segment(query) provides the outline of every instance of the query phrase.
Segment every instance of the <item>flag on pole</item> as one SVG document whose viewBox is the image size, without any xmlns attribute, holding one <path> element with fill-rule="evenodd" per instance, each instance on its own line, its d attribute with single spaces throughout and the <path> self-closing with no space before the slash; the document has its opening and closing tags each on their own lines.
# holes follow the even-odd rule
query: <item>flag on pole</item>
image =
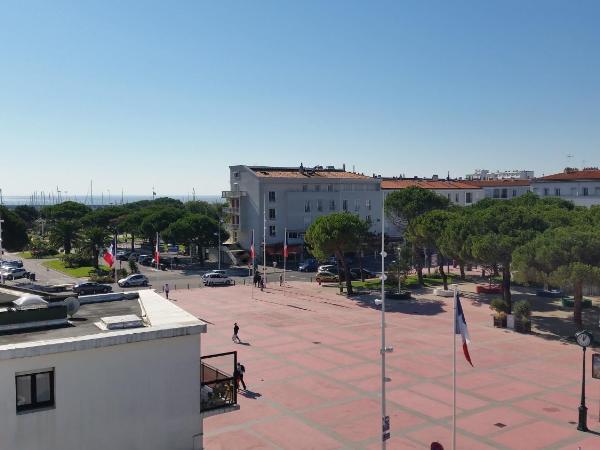
<svg viewBox="0 0 600 450">
<path fill-rule="evenodd" d="M 254 236 L 254 230 L 252 230 L 252 236 L 250 248 L 250 255 L 252 260 L 254 261 L 255 257 L 255 253 Z"/>
<path fill-rule="evenodd" d="M 103 255 L 103 258 L 106 263 L 109 267 L 112 267 L 114 263 L 115 257 L 114 259 L 115 251 L 114 241 L 112 241 L 110 246 L 107 250 L 106 248 L 105 251 Z"/>
<path fill-rule="evenodd" d="M 156 238 L 156 242 L 154 256 L 155 262 L 158 269 L 159 266 L 160 259 L 159 242 L 159 236 L 157 232 Z"/>
<path fill-rule="evenodd" d="M 460 334 L 462 338 L 462 346 L 465 357 L 468 362 L 473 366 L 468 349 L 468 343 L 470 343 L 470 339 L 469 335 L 466 320 L 462 308 L 460 301 L 460 297 L 457 291 L 456 294 L 456 321 L 455 334 Z"/>
<path fill-rule="evenodd" d="M 288 256 L 288 250 L 287 237 L 287 233 L 286 231 L 284 238 L 283 254 L 284 258 L 287 258 Z"/>
</svg>

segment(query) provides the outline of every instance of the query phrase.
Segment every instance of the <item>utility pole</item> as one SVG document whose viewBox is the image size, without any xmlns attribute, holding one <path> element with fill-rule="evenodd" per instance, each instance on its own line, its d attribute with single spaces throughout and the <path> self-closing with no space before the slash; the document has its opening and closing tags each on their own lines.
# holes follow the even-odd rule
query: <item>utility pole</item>
<svg viewBox="0 0 600 450">
<path fill-rule="evenodd" d="M 0 261 L 4 260 L 3 259 L 4 252 L 3 250 L 2 231 L 2 224 L 4 221 L 0 216 Z"/>
</svg>

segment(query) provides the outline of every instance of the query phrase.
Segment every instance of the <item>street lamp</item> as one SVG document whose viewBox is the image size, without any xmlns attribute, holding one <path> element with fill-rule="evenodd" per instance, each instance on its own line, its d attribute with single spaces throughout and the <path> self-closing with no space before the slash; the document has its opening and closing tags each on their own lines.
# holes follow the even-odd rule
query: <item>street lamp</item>
<svg viewBox="0 0 600 450">
<path fill-rule="evenodd" d="M 587 408 L 585 404 L 585 366 L 586 368 L 585 360 L 586 350 L 588 346 L 592 343 L 593 337 L 592 333 L 586 330 L 582 330 L 584 331 L 580 331 L 575 335 L 577 343 L 582 347 L 583 351 L 582 378 L 581 399 L 581 403 L 578 409 L 579 413 L 577 430 L 588 432 L 587 421 Z"/>
</svg>

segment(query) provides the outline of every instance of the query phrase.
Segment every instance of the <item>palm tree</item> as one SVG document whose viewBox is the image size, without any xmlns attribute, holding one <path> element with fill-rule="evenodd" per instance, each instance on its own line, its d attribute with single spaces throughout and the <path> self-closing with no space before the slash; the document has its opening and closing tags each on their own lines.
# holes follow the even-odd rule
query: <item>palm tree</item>
<svg viewBox="0 0 600 450">
<path fill-rule="evenodd" d="M 52 225 L 49 235 L 50 243 L 57 248 L 63 247 L 65 254 L 70 254 L 74 244 L 76 244 L 79 239 L 79 234 L 81 227 L 79 221 L 73 220 L 58 220 Z"/>
<path fill-rule="evenodd" d="M 109 231 L 105 228 L 96 226 L 85 229 L 82 241 L 82 247 L 89 250 L 92 256 L 92 262 L 95 268 L 99 269 L 98 261 L 101 249 L 105 248 L 108 244 L 110 240 L 110 236 Z"/>
</svg>

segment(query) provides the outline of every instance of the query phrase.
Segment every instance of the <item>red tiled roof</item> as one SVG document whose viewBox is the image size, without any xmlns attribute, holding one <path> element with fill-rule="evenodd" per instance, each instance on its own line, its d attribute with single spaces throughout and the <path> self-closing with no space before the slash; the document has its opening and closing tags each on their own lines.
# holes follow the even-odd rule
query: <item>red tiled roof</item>
<svg viewBox="0 0 600 450">
<path fill-rule="evenodd" d="M 564 172 L 537 178 L 536 181 L 563 181 L 586 180 L 600 180 L 600 170 L 596 169 L 591 169 L 587 170 L 583 170 Z"/>
<path fill-rule="evenodd" d="M 468 180 L 467 182 L 476 186 L 483 187 L 491 187 L 514 186 L 531 186 L 531 180 L 527 179 L 499 179 L 497 180 Z"/>
<path fill-rule="evenodd" d="M 385 190 L 402 189 L 413 186 L 420 187 L 426 189 L 481 189 L 479 187 L 467 182 L 450 180 L 434 180 L 412 179 L 391 179 L 386 180 L 382 180 L 381 188 Z"/>
<path fill-rule="evenodd" d="M 301 172 L 299 168 L 261 167 L 249 167 L 258 177 L 287 178 L 310 179 L 318 178 L 335 179 L 359 179 L 363 180 L 372 179 L 372 177 L 367 176 L 357 173 L 336 169 L 317 169 L 305 168 Z"/>
</svg>

